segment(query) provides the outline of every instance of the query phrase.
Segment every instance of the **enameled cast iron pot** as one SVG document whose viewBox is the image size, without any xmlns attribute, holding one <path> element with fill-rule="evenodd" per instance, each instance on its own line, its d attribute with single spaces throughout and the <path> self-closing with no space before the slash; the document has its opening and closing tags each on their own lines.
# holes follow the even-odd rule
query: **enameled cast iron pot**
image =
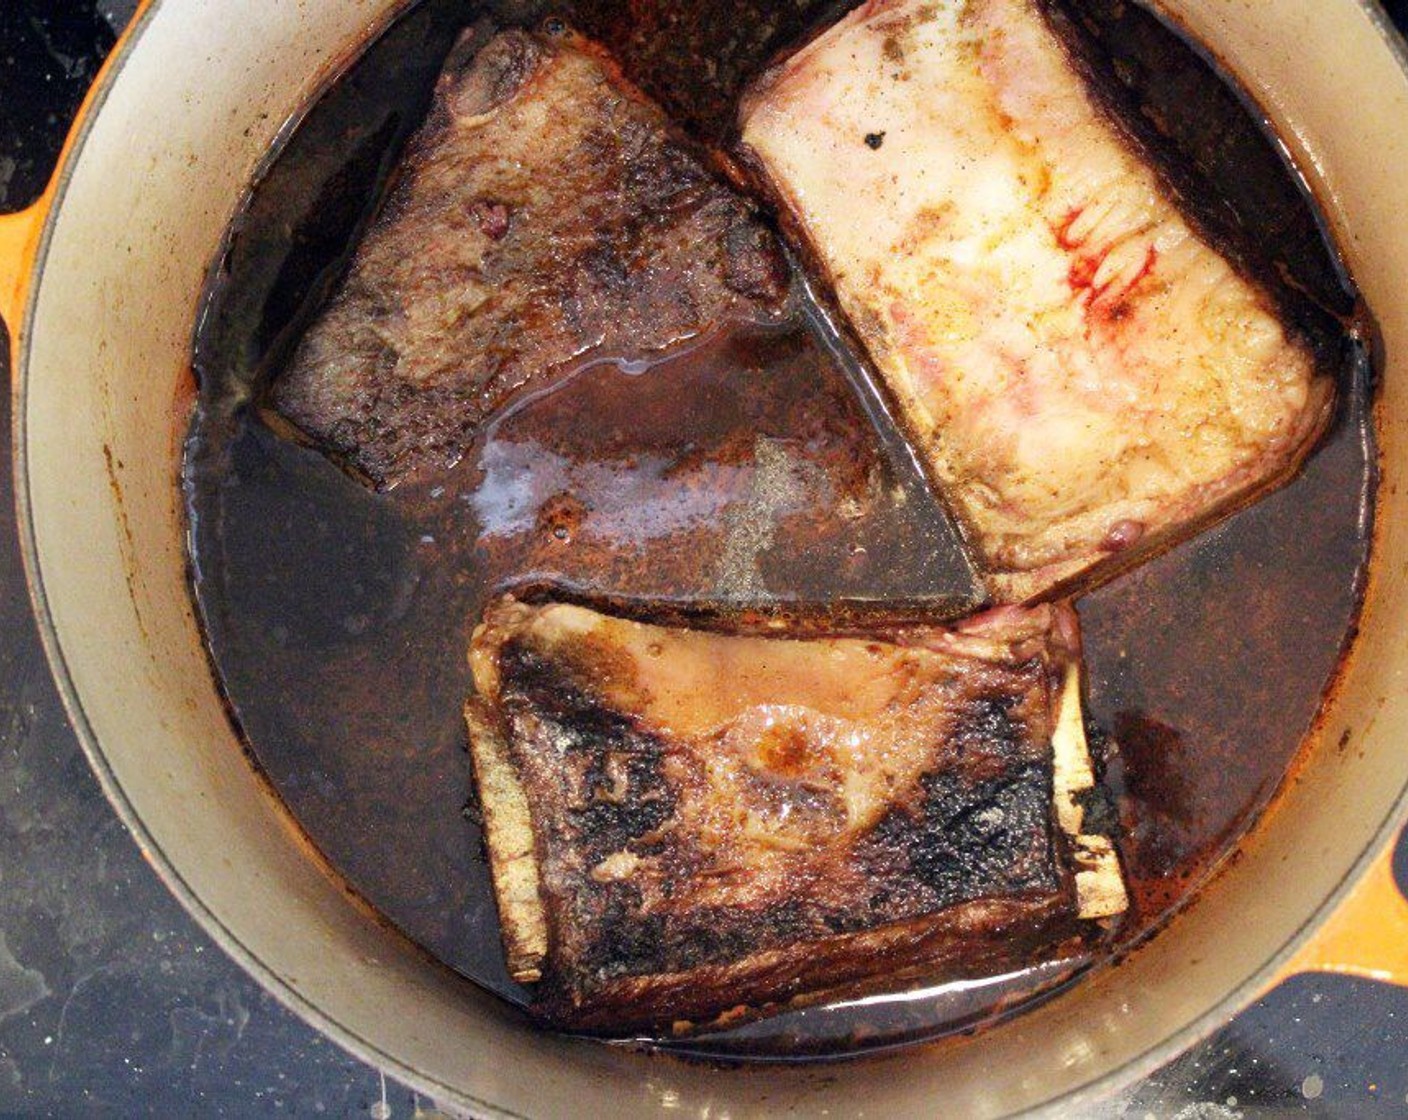
<svg viewBox="0 0 1408 1120">
<path fill-rule="evenodd" d="M 789 1113 L 991 1115 L 1042 1107 L 1065 1115 L 1166 1062 L 1291 971 L 1321 968 L 1408 981 L 1408 906 L 1393 887 L 1388 851 L 1408 812 L 1408 185 L 1408 52 L 1367 0 L 1166 0 L 1167 13 L 1209 46 L 1260 101 L 1318 194 L 1384 336 L 1383 390 L 1376 409 L 1384 464 L 1378 535 L 1362 631 L 1304 768 L 1211 889 L 1130 961 L 1098 973 L 1066 995 L 975 1037 L 837 1065 L 717 1070 L 532 1031 L 467 981 L 436 965 L 378 922 L 331 879 L 244 756 L 211 676 L 188 593 L 178 466 L 191 400 L 190 346 L 202 283 L 243 191 L 284 125 L 404 2 L 372 0 L 149 0 L 97 83 L 50 189 L 33 210 L 0 220 L 0 309 L 12 335 L 17 496 L 27 570 L 48 654 L 78 733 L 107 793 L 159 874 L 216 941 L 283 1001 L 350 1050 L 452 1107 L 489 1115 L 643 1115 L 666 1109 L 701 1116 Z"/>
</svg>

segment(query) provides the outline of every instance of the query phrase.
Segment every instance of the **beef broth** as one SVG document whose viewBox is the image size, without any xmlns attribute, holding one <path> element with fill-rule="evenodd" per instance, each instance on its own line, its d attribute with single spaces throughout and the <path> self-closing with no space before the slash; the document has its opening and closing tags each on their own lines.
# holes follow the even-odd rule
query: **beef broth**
<svg viewBox="0 0 1408 1120">
<path fill-rule="evenodd" d="M 452 471 L 375 494 L 316 452 L 274 434 L 254 406 L 345 269 L 460 30 L 488 13 L 504 24 L 535 27 L 552 9 L 617 51 L 629 76 L 703 138 L 728 137 L 735 93 L 781 49 L 836 13 L 834 4 L 787 5 L 784 16 L 751 0 L 721 0 L 715 22 L 690 6 L 586 0 L 573 5 L 426 0 L 389 28 L 321 98 L 259 178 L 214 277 L 195 353 L 201 393 L 185 466 L 195 591 L 214 666 L 248 748 L 303 829 L 352 888 L 427 952 L 515 1004 L 528 1002 L 505 968 L 460 711 L 471 684 L 464 655 L 474 620 L 498 592 L 531 585 L 565 588 L 578 598 L 716 603 L 733 610 L 902 607 L 948 617 L 976 602 L 973 574 L 912 456 L 884 430 L 885 406 L 838 347 L 824 310 L 803 297 L 793 318 L 724 332 L 651 357 L 608 355 L 492 421 Z M 1133 906 L 1120 943 L 1148 936 L 1223 861 L 1287 775 L 1353 630 L 1369 545 L 1375 462 L 1366 356 L 1357 348 L 1339 363 L 1339 404 L 1328 435 L 1297 477 L 1275 495 L 1082 600 L 1092 741 L 1107 740 Z M 1055 991 L 1097 959 L 1084 951 L 1037 956 L 1003 976 L 797 1010 L 674 1045 L 700 1055 L 795 1057 L 883 1048 L 966 1028 Z M 1285 267 L 1338 315 L 1351 303 L 1325 241 L 1305 238 L 1316 216 L 1253 118 L 1224 113 L 1217 144 L 1168 129 L 1196 171 L 1199 143 L 1255 176 L 1224 201 L 1253 242 L 1297 245 Z M 1131 5 L 1118 6 L 1118 32 L 1101 38 L 1147 105 L 1165 68 L 1180 75 L 1181 104 L 1227 103 L 1226 86 L 1177 36 Z M 1112 5 L 1073 0 L 1069 7 L 1099 29 Z"/>
</svg>

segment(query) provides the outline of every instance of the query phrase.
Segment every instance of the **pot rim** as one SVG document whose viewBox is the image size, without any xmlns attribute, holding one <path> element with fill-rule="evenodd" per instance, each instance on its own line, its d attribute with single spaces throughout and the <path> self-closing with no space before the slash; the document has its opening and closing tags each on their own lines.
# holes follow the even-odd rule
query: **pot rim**
<svg viewBox="0 0 1408 1120">
<path fill-rule="evenodd" d="M 52 181 L 19 321 L 11 326 L 11 416 L 14 499 L 21 560 L 36 626 L 56 688 L 80 745 L 108 801 L 159 879 L 208 936 L 282 1005 L 363 1062 L 440 1102 L 481 1110 L 481 1115 L 527 1120 L 532 1118 L 478 1097 L 416 1069 L 343 1024 L 281 979 L 202 901 L 143 823 L 107 760 L 100 741 L 88 719 L 57 634 L 39 561 L 28 466 L 27 396 L 32 318 L 45 277 L 45 266 L 56 222 L 77 164 L 109 94 L 165 0 L 146 0 L 110 55 L 76 121 Z M 1406 781 L 1368 844 L 1333 889 L 1287 940 L 1248 977 L 1195 1019 L 1087 1084 L 1032 1108 L 1027 1116 L 1056 1118 L 1109 1097 L 1158 1070 L 1206 1038 L 1253 1003 L 1334 912 L 1408 823 L 1408 785 Z M 1379 0 L 1350 0 L 1366 17 L 1402 72 L 1408 76 L 1408 40 L 1394 28 Z M 367 37 L 380 35 L 415 0 L 393 0 Z M 892 1054 L 874 1055 L 869 1061 L 877 1064 L 909 1052 L 907 1046 Z M 280 133 L 295 125 L 307 106 L 298 106 Z M 1164 0 L 1140 0 L 1161 9 Z"/>
</svg>

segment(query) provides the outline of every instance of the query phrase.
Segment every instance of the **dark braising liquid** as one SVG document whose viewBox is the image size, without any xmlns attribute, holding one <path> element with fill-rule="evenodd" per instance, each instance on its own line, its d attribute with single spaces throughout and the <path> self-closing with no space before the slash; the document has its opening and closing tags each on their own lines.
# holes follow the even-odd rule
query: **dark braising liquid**
<svg viewBox="0 0 1408 1120">
<path fill-rule="evenodd" d="M 873 605 L 951 613 L 973 590 L 950 528 L 858 370 L 805 297 L 783 324 L 736 324 L 641 366 L 601 360 L 497 418 L 454 471 L 375 495 L 316 452 L 273 433 L 260 414 L 259 394 L 344 264 L 420 115 L 456 30 L 488 11 L 508 23 L 540 20 L 548 4 L 426 0 L 390 28 L 308 113 L 257 183 L 214 278 L 196 349 L 199 401 L 185 472 L 197 597 L 216 668 L 249 749 L 302 827 L 352 887 L 435 957 L 518 1005 L 528 996 L 505 975 L 460 713 L 469 682 L 464 650 L 484 601 L 507 586 L 543 585 L 618 602 L 706 602 L 737 606 Z M 1119 937 L 1126 942 L 1151 932 L 1227 855 L 1291 768 L 1354 626 L 1367 551 L 1374 475 L 1367 362 L 1359 351 L 1344 359 L 1340 413 L 1324 443 L 1292 485 L 1079 602 L 1087 647 L 1092 729 L 1117 741 L 1107 774 L 1122 813 L 1134 908 Z M 1239 194 L 1225 201 L 1238 237 L 1275 244 L 1281 264 L 1333 315 L 1353 308 L 1308 205 L 1235 95 L 1171 33 L 1126 6 L 1089 0 L 1078 7 L 1092 42 L 1127 63 L 1114 69 L 1131 99 L 1159 108 L 1160 75 L 1198 86 L 1193 108 L 1153 115 L 1204 178 L 1240 166 Z M 845 5 L 770 5 L 758 0 L 679 6 L 584 0 L 552 6 L 616 52 L 630 74 L 702 138 L 727 140 L 736 93 L 764 61 Z M 1091 961 L 1035 961 L 1020 974 L 785 1014 L 684 1044 L 695 1053 L 783 1057 L 873 1049 L 966 1028 L 1060 986 Z"/>
</svg>

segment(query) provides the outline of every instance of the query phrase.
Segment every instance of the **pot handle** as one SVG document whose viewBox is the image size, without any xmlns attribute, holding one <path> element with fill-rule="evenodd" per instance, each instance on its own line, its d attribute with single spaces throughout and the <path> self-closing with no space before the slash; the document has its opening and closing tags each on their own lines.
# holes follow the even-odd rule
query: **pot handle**
<svg viewBox="0 0 1408 1120">
<path fill-rule="evenodd" d="M 1297 952 L 1277 976 L 1276 982 L 1304 972 L 1326 972 L 1354 976 L 1408 986 L 1408 902 L 1394 879 L 1393 860 L 1397 844 L 1387 844 L 1370 867 L 1320 929 Z"/>
<path fill-rule="evenodd" d="M 50 208 L 52 193 L 47 188 L 37 201 L 25 210 L 0 216 L 0 315 L 9 331 L 12 347 L 18 343 L 25 301 L 28 293 L 30 276 L 41 233 Z"/>
<path fill-rule="evenodd" d="M 153 0 L 138 0 L 135 11 L 103 63 L 76 113 L 48 184 L 38 199 L 28 208 L 12 214 L 0 215 L 0 313 L 10 336 L 12 356 L 16 353 L 35 260 L 41 236 L 55 196 L 55 182 L 70 153 L 79 126 L 92 108 L 96 90 L 102 88 L 107 70 L 124 52 L 124 46 L 144 21 Z"/>
</svg>

